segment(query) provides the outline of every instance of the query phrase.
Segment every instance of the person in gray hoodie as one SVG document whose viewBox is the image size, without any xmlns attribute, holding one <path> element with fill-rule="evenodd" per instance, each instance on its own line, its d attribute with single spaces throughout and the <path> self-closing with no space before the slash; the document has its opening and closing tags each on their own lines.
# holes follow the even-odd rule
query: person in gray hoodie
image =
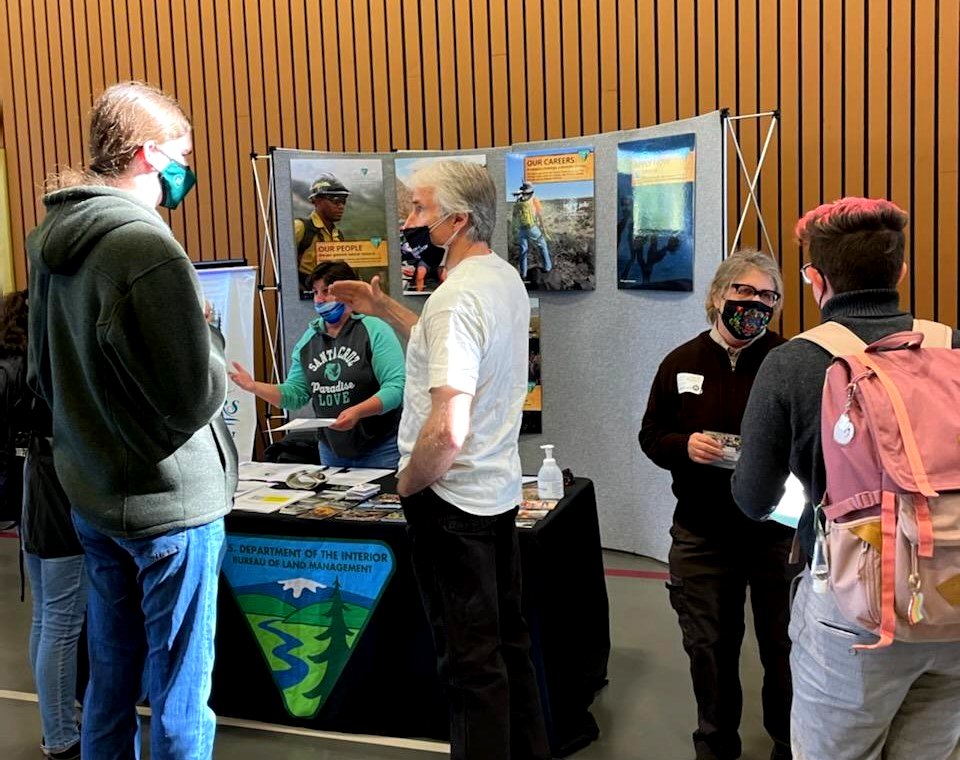
<svg viewBox="0 0 960 760">
<path fill-rule="evenodd" d="M 196 180 L 187 163 L 192 147 L 191 125 L 179 105 L 157 89 L 134 82 L 110 86 L 96 102 L 91 115 L 89 146 L 91 162 L 85 171 L 66 170 L 52 181 L 59 188 L 43 197 L 47 217 L 26 239 L 31 265 L 28 383 L 52 407 L 54 465 L 70 503 L 89 572 L 88 629 L 90 680 L 85 696 L 81 748 L 85 758 L 133 758 L 140 728 L 135 708 L 144 687 L 152 709 L 151 755 L 154 759 L 211 757 L 216 719 L 207 705 L 211 685 L 218 574 L 224 547 L 223 516 L 229 511 L 236 482 L 236 451 L 221 415 L 227 387 L 223 337 L 210 325 L 193 265 L 155 207 L 176 208 Z"/>
</svg>

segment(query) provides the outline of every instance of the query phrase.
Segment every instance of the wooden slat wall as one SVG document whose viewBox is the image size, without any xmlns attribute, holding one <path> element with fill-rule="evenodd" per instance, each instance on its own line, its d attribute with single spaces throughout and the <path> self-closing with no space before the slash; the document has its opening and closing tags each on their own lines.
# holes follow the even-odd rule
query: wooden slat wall
<svg viewBox="0 0 960 760">
<path fill-rule="evenodd" d="M 195 259 L 258 258 L 260 235 L 249 155 L 276 146 L 346 151 L 483 147 L 643 126 L 725 107 L 738 114 L 780 108 L 782 119 L 757 190 L 787 287 L 783 332 L 792 334 L 816 321 L 816 307 L 796 273 L 802 259 L 791 235 L 801 211 L 846 193 L 889 197 L 911 212 L 909 236 L 910 275 L 903 284 L 904 302 L 922 316 L 958 322 L 958 86 L 959 4 L 920 0 L 354 0 L 72 0 L 1 0 L 0 9 L 0 121 L 7 157 L 16 287 L 27 282 L 22 240 L 41 215 L 39 195 L 44 176 L 58 165 L 82 163 L 85 137 L 82 121 L 96 95 L 110 82 L 143 77 L 175 95 L 193 116 L 200 187 L 182 210 L 168 215 L 174 231 Z M 737 129 L 752 169 L 765 134 L 765 125 L 744 121 Z M 729 182 L 731 232 L 747 199 L 746 184 L 742 179 Z M 744 228 L 744 244 L 759 245 L 762 239 L 753 214 Z"/>
</svg>

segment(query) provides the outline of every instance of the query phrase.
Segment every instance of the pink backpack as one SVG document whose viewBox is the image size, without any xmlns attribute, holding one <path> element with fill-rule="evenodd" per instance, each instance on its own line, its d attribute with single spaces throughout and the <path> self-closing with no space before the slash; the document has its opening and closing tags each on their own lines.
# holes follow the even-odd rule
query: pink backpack
<svg viewBox="0 0 960 760">
<path fill-rule="evenodd" d="M 839 323 L 829 322 L 796 336 L 818 344 L 836 357 L 827 371 L 822 398 L 821 429 L 823 455 L 826 468 L 826 492 L 820 506 L 826 518 L 826 552 L 829 569 L 829 585 L 843 614 L 852 622 L 877 634 L 881 639 L 869 648 L 888 646 L 893 641 L 960 641 L 960 350 L 952 350 L 952 328 L 938 323 L 916 320 L 912 331 L 895 333 L 868 345 Z"/>
</svg>

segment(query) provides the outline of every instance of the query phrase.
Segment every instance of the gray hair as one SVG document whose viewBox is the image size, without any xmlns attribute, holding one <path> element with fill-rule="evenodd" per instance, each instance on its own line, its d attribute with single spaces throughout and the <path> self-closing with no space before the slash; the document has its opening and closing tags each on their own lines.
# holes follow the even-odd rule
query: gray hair
<svg viewBox="0 0 960 760">
<path fill-rule="evenodd" d="M 457 213 L 469 213 L 470 221 L 464 236 L 472 242 L 490 243 L 496 221 L 497 198 L 495 185 L 485 167 L 475 163 L 450 159 L 431 163 L 414 172 L 410 181 L 411 188 L 433 189 L 442 216 Z"/>
<path fill-rule="evenodd" d="M 774 283 L 776 291 L 782 294 L 784 289 L 782 278 L 777 262 L 768 254 L 752 249 L 744 249 L 735 252 L 722 262 L 716 272 L 707 293 L 705 303 L 707 320 L 711 324 L 715 323 L 719 314 L 714 302 L 722 298 L 731 285 L 750 270 L 755 270 L 769 277 Z M 772 319 L 776 320 L 782 309 L 782 297 L 775 305 Z"/>
</svg>

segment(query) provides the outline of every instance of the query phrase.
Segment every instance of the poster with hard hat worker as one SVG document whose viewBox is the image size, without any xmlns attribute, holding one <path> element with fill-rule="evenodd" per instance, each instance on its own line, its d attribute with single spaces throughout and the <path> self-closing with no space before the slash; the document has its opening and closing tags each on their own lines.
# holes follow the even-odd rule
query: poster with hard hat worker
<svg viewBox="0 0 960 760">
<path fill-rule="evenodd" d="M 381 289 L 388 290 L 388 251 L 382 162 L 378 159 L 312 158 L 290 160 L 290 166 L 294 235 L 294 243 L 301 300 L 313 300 L 313 290 L 307 283 L 311 272 L 322 261 L 344 260 L 366 281 L 379 274 Z"/>
<path fill-rule="evenodd" d="M 506 158 L 506 179 L 509 232 L 508 259 L 518 270 L 528 290 L 578 291 L 595 289 L 595 248 L 594 151 L 592 147 L 556 147 L 509 154 Z"/>
<path fill-rule="evenodd" d="M 428 296 L 442 283 L 446 276 L 443 252 L 436 246 L 430 246 L 433 250 L 418 250 L 408 244 L 401 235 L 400 255 L 404 296 Z M 416 171 L 432 163 L 449 160 L 475 163 L 487 167 L 486 155 L 482 154 L 451 153 L 442 154 L 420 155 L 399 158 L 395 160 L 396 191 L 398 228 L 402 229 L 411 211 L 411 201 L 412 191 L 409 186 L 410 179 Z"/>
</svg>

